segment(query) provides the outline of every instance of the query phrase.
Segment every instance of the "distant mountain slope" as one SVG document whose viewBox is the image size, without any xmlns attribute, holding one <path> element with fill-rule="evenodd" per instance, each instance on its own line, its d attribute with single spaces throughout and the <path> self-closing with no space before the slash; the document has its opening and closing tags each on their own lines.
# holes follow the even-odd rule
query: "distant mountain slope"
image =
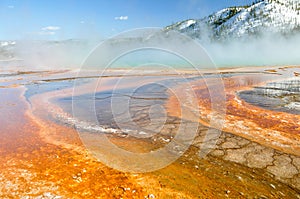
<svg viewBox="0 0 300 199">
<path fill-rule="evenodd" d="M 0 41 L 0 60 L 5 59 L 10 59 L 14 57 L 14 55 L 13 51 L 15 47 L 16 43 L 15 41 Z"/>
<path fill-rule="evenodd" d="M 234 37 L 235 38 L 239 38 L 251 35 L 253 36 L 257 36 L 261 34 L 287 34 L 300 30 L 300 0 L 262 0 L 250 5 L 235 7 L 231 7 L 223 9 L 204 18 L 200 19 L 191 19 L 179 22 L 166 27 L 165 30 L 177 30 L 195 38 L 199 38 L 208 37 L 215 40 L 222 40 Z"/>
</svg>

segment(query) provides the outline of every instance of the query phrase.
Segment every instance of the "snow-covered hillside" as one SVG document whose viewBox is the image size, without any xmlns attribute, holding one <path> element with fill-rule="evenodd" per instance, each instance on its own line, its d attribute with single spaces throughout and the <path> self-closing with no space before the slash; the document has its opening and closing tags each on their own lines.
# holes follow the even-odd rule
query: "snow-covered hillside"
<svg viewBox="0 0 300 199">
<path fill-rule="evenodd" d="M 14 41 L 0 41 L 0 47 L 13 46 L 17 43 Z"/>
<path fill-rule="evenodd" d="M 14 58 L 14 52 L 13 52 L 15 48 L 16 42 L 14 41 L 0 41 L 0 60 L 3 60 L 10 59 Z"/>
<path fill-rule="evenodd" d="M 283 34 L 289 34 L 299 30 L 300 28 L 300 0 L 261 0 L 249 5 L 238 7 L 231 7 L 223 9 L 204 18 L 200 19 L 191 19 L 173 24 L 165 28 L 165 30 L 177 30 L 193 37 L 200 38 L 208 34 L 211 39 L 218 39 L 238 38 L 251 35 L 270 34 L 276 33 Z"/>
</svg>

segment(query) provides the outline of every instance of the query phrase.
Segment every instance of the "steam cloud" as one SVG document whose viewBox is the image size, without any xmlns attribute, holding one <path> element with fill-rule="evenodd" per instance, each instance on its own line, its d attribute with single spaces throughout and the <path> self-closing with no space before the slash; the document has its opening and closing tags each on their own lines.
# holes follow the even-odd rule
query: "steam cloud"
<svg viewBox="0 0 300 199">
<path fill-rule="evenodd" d="M 300 65 L 300 34 L 296 34 L 289 36 L 285 36 L 277 34 L 272 34 L 268 35 L 261 36 L 257 38 L 241 39 L 233 39 L 224 43 L 220 43 L 212 42 L 202 41 L 204 47 L 210 55 L 213 60 L 217 66 L 223 67 L 230 66 L 261 66 L 268 65 L 266 66 L 277 65 Z"/>
<path fill-rule="evenodd" d="M 211 41 L 204 33 L 202 39 L 197 41 L 201 44 L 217 67 L 251 66 L 272 65 L 300 65 L 300 34 L 295 34 L 287 36 L 276 34 L 265 34 L 255 38 L 254 37 L 234 38 L 224 42 Z M 0 62 L 0 67 L 7 66 L 14 64 L 22 67 L 38 69 L 52 69 L 79 68 L 89 54 L 101 41 L 83 40 L 49 41 L 22 41 L 18 41 L 13 50 L 14 58 L 20 60 L 19 62 Z M 135 43 L 147 41 L 157 43 L 161 43 L 167 37 L 150 32 L 147 34 L 137 36 L 128 35 L 128 38 L 117 38 L 110 43 L 109 49 L 107 45 L 102 48 L 108 48 L 101 51 L 109 56 L 118 51 L 118 48 L 125 48 L 130 43 Z M 186 62 L 180 62 L 177 58 L 173 59 L 172 56 L 168 57 L 165 53 L 152 53 L 146 50 L 145 53 L 137 56 L 133 55 L 131 60 L 127 59 L 126 63 L 119 62 L 119 67 L 128 67 L 136 61 L 133 59 L 138 57 L 140 63 L 144 58 L 146 62 L 152 57 L 157 56 L 156 62 L 160 61 L 164 64 L 175 65 L 185 67 Z M 188 46 L 185 41 L 174 38 L 170 39 L 171 34 L 167 33 L 168 43 L 169 47 L 173 47 L 180 48 Z M 100 60 L 95 59 L 93 63 L 88 63 L 94 67 L 103 67 Z M 195 49 L 186 48 L 186 50 L 191 52 Z"/>
</svg>

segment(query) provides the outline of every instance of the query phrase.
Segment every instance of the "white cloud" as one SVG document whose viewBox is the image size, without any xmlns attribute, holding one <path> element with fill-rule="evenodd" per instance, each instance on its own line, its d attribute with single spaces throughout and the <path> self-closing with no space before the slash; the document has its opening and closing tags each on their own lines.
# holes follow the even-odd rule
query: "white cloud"
<svg viewBox="0 0 300 199">
<path fill-rule="evenodd" d="M 15 7 L 13 5 L 9 5 L 8 8 L 13 9 Z"/>
<path fill-rule="evenodd" d="M 41 31 L 37 33 L 40 35 L 54 35 L 57 33 L 53 31 Z"/>
<path fill-rule="evenodd" d="M 48 26 L 41 28 L 41 31 L 37 32 L 37 34 L 42 35 L 54 35 L 57 33 L 55 32 L 61 29 L 61 28 L 57 26 Z"/>
<path fill-rule="evenodd" d="M 60 27 L 56 26 L 46 26 L 48 27 L 43 27 L 42 30 L 45 31 L 55 31 L 60 30 Z"/>
<path fill-rule="evenodd" d="M 118 16 L 120 17 L 115 17 L 115 20 L 128 20 L 128 16 Z"/>
</svg>

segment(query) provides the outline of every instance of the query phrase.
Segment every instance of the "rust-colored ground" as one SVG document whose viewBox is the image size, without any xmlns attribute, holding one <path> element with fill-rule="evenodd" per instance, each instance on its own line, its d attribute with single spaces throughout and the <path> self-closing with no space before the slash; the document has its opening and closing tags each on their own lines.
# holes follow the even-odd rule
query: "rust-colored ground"
<svg viewBox="0 0 300 199">
<path fill-rule="evenodd" d="M 205 125 L 209 125 L 211 118 L 207 117 L 212 113 L 212 108 L 211 95 L 216 95 L 214 103 L 217 108 L 214 110 L 224 111 L 224 117 L 225 121 L 222 130 L 226 132 L 230 132 L 272 148 L 296 155 L 300 155 L 300 115 L 289 114 L 287 113 L 268 110 L 249 104 L 242 100 L 237 95 L 237 91 L 247 90 L 251 89 L 255 86 L 262 85 L 270 81 L 274 81 L 285 78 L 284 75 L 278 74 L 266 74 L 259 73 L 255 74 L 241 75 L 225 78 L 220 82 L 213 78 L 196 81 L 192 83 L 193 90 L 197 97 L 198 105 L 200 109 L 200 122 Z M 169 114 L 174 116 L 181 117 L 180 104 L 184 103 L 184 98 L 185 92 L 181 92 L 183 96 L 175 95 L 171 96 L 167 104 Z M 283 71 L 289 70 L 292 75 L 294 70 L 299 68 L 290 67 L 292 68 L 282 68 Z M 225 93 L 224 97 L 220 95 L 220 97 L 217 96 L 219 91 Z M 185 87 L 180 87 L 176 89 L 183 91 Z M 222 86 L 224 86 L 225 90 L 221 91 Z M 271 72 L 277 72 L 273 68 Z M 217 107 L 224 104 L 224 106 Z M 270 72 L 270 70 L 265 71 Z M 207 85 L 209 85 L 209 90 Z"/>
<path fill-rule="evenodd" d="M 53 124 L 43 127 L 38 123 L 25 115 L 28 106 L 22 99 L 22 89 L 2 89 L 0 101 L 1 107 L 0 116 L 1 120 L 0 133 L 1 131 L 0 148 L 1 155 L 0 158 L 0 178 L 1 182 L 0 195 L 1 198 L 17 198 L 23 196 L 28 196 L 35 197 L 44 195 L 45 197 L 50 195 L 55 196 L 63 196 L 67 198 L 140 198 L 146 194 L 138 184 L 134 182 L 131 176 L 106 167 L 92 158 L 85 152 L 77 135 L 74 130 Z M 68 149 L 63 147 L 45 142 L 40 136 L 40 131 L 45 131 L 41 133 L 45 135 L 48 131 L 52 133 L 61 133 L 62 140 L 66 140 L 75 147 L 78 147 L 77 150 Z M 78 152 L 80 148 L 83 152 Z"/>
<path fill-rule="evenodd" d="M 234 198 L 265 197 L 279 198 L 284 195 L 290 198 L 296 195 L 296 191 L 283 184 L 277 182 L 270 176 L 258 172 L 252 173 L 253 169 L 219 160 L 212 161 L 200 160 L 195 156 L 188 155 L 194 153 L 192 148 L 176 162 L 163 169 L 155 172 L 142 174 L 130 174 L 117 171 L 104 165 L 87 152 L 81 142 L 76 131 L 70 127 L 62 126 L 32 114 L 31 106 L 26 101 L 23 96 L 24 88 L 20 86 L 12 88 L 0 87 L 0 132 L 1 136 L 0 143 L 0 198 L 33 198 L 37 197 L 44 198 L 74 198 L 153 198 L 209 198 L 219 198 L 230 197 Z M 115 143 L 126 146 L 131 146 L 123 138 L 113 138 Z M 273 189 L 269 184 L 276 184 L 277 190 Z"/>
</svg>

